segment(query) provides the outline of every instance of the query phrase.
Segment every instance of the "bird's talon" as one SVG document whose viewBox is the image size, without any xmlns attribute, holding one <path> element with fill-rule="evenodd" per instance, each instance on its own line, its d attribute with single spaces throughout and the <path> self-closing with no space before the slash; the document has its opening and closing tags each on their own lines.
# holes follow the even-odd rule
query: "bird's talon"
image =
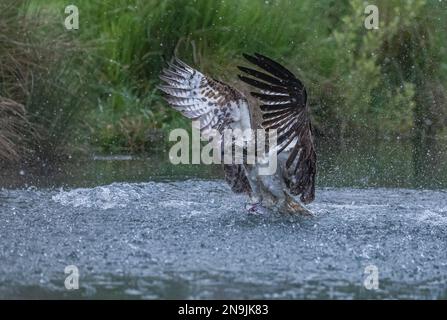
<svg viewBox="0 0 447 320">
<path fill-rule="evenodd" d="M 251 204 L 246 206 L 247 212 L 250 214 L 257 214 L 259 213 L 258 209 L 260 204 L 258 203 L 254 203 L 256 204 Z"/>
</svg>

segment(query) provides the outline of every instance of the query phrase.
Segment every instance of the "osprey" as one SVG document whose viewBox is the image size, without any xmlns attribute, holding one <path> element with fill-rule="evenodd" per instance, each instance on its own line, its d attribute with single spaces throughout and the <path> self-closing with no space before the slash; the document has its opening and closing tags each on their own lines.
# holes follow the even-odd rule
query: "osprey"
<svg viewBox="0 0 447 320">
<path fill-rule="evenodd" d="M 164 97 L 171 107 L 179 111 L 188 118 L 195 120 L 199 123 L 201 135 L 205 137 L 211 128 L 220 131 L 227 128 L 246 130 L 259 126 L 267 131 L 275 129 L 277 134 L 277 144 L 273 151 L 277 157 L 277 169 L 272 175 L 261 175 L 257 164 L 240 163 L 224 164 L 225 178 L 233 192 L 248 194 L 250 199 L 249 211 L 255 211 L 258 205 L 283 213 L 312 215 L 303 205 L 313 201 L 315 193 L 316 157 L 312 127 L 309 112 L 306 89 L 300 80 L 285 67 L 265 56 L 256 53 L 252 55 L 242 55 L 256 68 L 238 67 L 245 75 L 239 75 L 239 79 L 256 89 L 251 94 L 258 102 L 262 119 L 258 125 L 252 124 L 255 120 L 252 114 L 255 109 L 249 103 L 248 99 L 239 91 L 229 85 L 205 75 L 175 57 L 161 73 L 160 79 L 165 83 L 157 87 L 165 93 Z M 294 196 L 300 196 L 298 201 Z"/>
</svg>

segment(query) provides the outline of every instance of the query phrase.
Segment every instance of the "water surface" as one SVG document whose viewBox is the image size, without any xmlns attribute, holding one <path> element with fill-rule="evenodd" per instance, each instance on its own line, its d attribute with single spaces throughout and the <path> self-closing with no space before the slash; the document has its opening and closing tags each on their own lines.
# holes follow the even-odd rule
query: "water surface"
<svg viewBox="0 0 447 320">
<path fill-rule="evenodd" d="M 447 194 L 443 191 L 392 189 L 320 189 L 317 201 L 309 207 L 318 215 L 313 219 L 303 219 L 272 215 L 248 215 L 244 209 L 245 197 L 233 195 L 223 181 L 186 180 L 179 182 L 119 183 L 104 186 L 66 190 L 1 190 L 0 195 L 0 298 L 52 298 L 56 297 L 113 298 L 363 298 L 447 298 Z M 80 289 L 69 293 L 64 286 L 64 267 L 75 264 L 80 270 Z M 379 291 L 367 291 L 363 284 L 365 267 L 372 264 L 379 269 Z"/>
<path fill-rule="evenodd" d="M 164 298 L 209 299 L 276 298 L 447 298 L 447 193 L 444 162 L 433 167 L 433 178 L 419 180 L 413 173 L 413 166 L 404 145 L 387 145 L 359 153 L 358 148 L 339 153 L 327 151 L 321 155 L 319 180 L 316 201 L 309 206 L 316 216 L 312 219 L 294 218 L 272 214 L 252 215 L 245 210 L 246 197 L 233 194 L 221 178 L 219 167 L 201 166 L 171 166 L 162 156 L 133 160 L 128 157 L 97 157 L 80 161 L 69 161 L 50 168 L 18 168 L 0 172 L 0 298 Z M 67 291 L 64 285 L 64 267 L 74 264 L 80 271 L 79 290 Z M 365 289 L 365 267 L 376 266 L 379 272 L 379 290 Z"/>
</svg>

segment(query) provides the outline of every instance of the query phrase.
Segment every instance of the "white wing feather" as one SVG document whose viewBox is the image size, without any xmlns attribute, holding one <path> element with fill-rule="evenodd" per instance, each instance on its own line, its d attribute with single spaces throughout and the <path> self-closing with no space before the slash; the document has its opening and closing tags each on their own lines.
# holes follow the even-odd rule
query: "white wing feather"
<svg viewBox="0 0 447 320">
<path fill-rule="evenodd" d="M 173 63 L 168 63 L 168 67 L 164 69 L 160 77 L 164 84 L 157 87 L 166 94 L 165 98 L 170 105 L 188 118 L 199 121 L 198 122 L 202 137 L 210 139 L 209 133 L 211 128 L 221 132 L 227 128 L 247 130 L 251 128 L 250 121 L 250 117 L 247 100 L 242 94 L 233 88 L 226 84 L 208 77 L 176 58 Z"/>
</svg>

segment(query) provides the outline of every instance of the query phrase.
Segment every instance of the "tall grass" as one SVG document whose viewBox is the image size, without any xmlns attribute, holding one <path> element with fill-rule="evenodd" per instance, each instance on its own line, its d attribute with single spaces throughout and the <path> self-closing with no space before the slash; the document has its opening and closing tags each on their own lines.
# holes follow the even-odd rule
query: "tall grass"
<svg viewBox="0 0 447 320">
<path fill-rule="evenodd" d="M 260 52 L 277 57 L 299 74 L 309 88 L 317 129 L 339 137 L 355 133 L 403 135 L 410 133 L 413 123 L 414 96 L 415 82 L 410 79 L 390 80 L 401 70 L 394 70 L 391 75 L 386 73 L 387 53 L 386 46 L 396 47 L 403 41 L 398 36 L 407 26 L 422 25 L 433 33 L 438 29 L 446 31 L 445 3 L 416 0 L 405 3 L 395 0 L 378 2 L 381 12 L 381 30 L 368 32 L 363 26 L 365 2 L 359 0 L 343 1 L 236 1 L 174 0 L 157 1 L 121 0 L 117 1 L 78 1 L 81 17 L 80 39 L 96 39 L 99 70 L 108 95 L 102 97 L 100 103 L 105 122 L 114 129 L 122 118 L 142 118 L 148 121 L 147 125 L 159 128 L 171 123 L 176 117 L 162 108 L 155 86 L 163 61 L 175 53 L 214 76 L 230 82 L 235 80 L 235 66 L 241 62 L 241 52 Z M 445 51 L 446 44 L 440 35 L 428 48 L 432 53 Z M 398 64 L 404 56 L 400 55 L 392 57 L 391 64 Z M 421 40 L 420 35 L 410 39 L 414 44 Z M 423 56 L 414 51 L 417 58 L 423 61 Z M 437 60 L 446 59 L 438 55 Z"/>
<path fill-rule="evenodd" d="M 241 64 L 241 52 L 260 52 L 278 59 L 289 67 L 302 78 L 309 90 L 312 115 L 318 133 L 338 140 L 354 135 L 382 137 L 387 136 L 408 136 L 412 134 L 421 104 L 418 97 L 420 79 L 430 77 L 425 71 L 417 75 L 419 68 L 410 76 L 402 76 L 408 67 L 430 64 L 437 67 L 430 69 L 436 77 L 439 90 L 444 91 L 447 81 L 446 2 L 418 0 L 385 0 L 377 1 L 380 11 L 380 30 L 367 31 L 363 26 L 365 2 L 361 0 L 338 1 L 286 0 L 166 0 L 162 1 L 148 0 L 76 0 L 80 15 L 80 30 L 69 32 L 63 28 L 65 1 L 57 0 L 41 1 L 31 0 L 27 10 L 29 18 L 38 15 L 60 21 L 50 32 L 38 35 L 42 39 L 69 39 L 69 43 L 83 48 L 82 53 L 76 53 L 59 65 L 58 87 L 66 88 L 57 93 L 45 85 L 37 91 L 44 97 L 50 97 L 47 106 L 39 111 L 41 97 L 33 98 L 30 109 L 34 115 L 46 113 L 44 118 L 50 119 L 58 102 L 70 107 L 58 115 L 59 126 L 41 120 L 37 121 L 53 132 L 46 134 L 57 138 L 61 130 L 71 123 L 76 110 L 84 107 L 88 142 L 97 149 L 107 152 L 140 152 L 160 145 L 159 136 L 171 128 L 188 125 L 179 115 L 166 107 L 156 89 L 159 73 L 165 60 L 176 54 L 195 66 L 215 77 L 230 83 L 235 83 L 236 65 Z M 81 92 L 93 104 L 75 101 Z M 409 38 L 403 39 L 402 34 L 419 31 Z M 76 79 L 74 86 L 66 86 L 68 79 Z M 438 110 L 445 110 L 447 106 L 438 103 Z M 424 42 L 423 51 L 416 44 Z M 409 65 L 406 59 L 409 55 L 413 57 Z"/>
<path fill-rule="evenodd" d="M 0 3 L 0 35 L 0 163 L 18 161 L 24 158 L 29 152 L 28 145 L 28 139 L 37 136 L 31 134 L 33 130 L 28 118 L 24 104 L 27 100 L 30 88 L 31 70 L 37 66 L 27 45 L 22 40 L 26 36 L 29 24 L 24 23 L 23 17 L 20 13 L 20 5 L 11 1 L 6 1 Z"/>
<path fill-rule="evenodd" d="M 74 131 L 79 129 L 79 116 L 89 103 L 85 98 L 88 90 L 85 85 L 87 70 L 87 64 L 78 70 L 83 53 L 76 42 L 66 34 L 56 31 L 59 23 L 52 14 L 40 9 L 34 10 L 32 15 L 26 14 L 31 2 L 27 1 L 4 0 L 0 4 L 0 67 L 0 123 L 2 124 L 0 134 L 3 142 L 0 146 L 0 154 L 4 160 L 26 161 L 28 162 L 53 160 L 64 156 L 72 151 L 69 147 Z"/>
<path fill-rule="evenodd" d="M 96 97 L 96 108 L 91 109 L 86 118 L 90 129 L 90 143 L 105 152 L 137 152 L 159 145 L 151 137 L 158 136 L 172 127 L 184 126 L 188 123 L 164 105 L 156 88 L 159 73 L 165 60 L 175 53 L 212 75 L 227 81 L 234 82 L 237 63 L 241 63 L 241 53 L 259 51 L 278 57 L 289 57 L 290 64 L 303 67 L 312 66 L 323 72 L 334 62 L 329 47 L 317 45 L 328 41 L 324 35 L 329 26 L 317 21 L 326 21 L 325 17 L 346 6 L 337 6 L 328 0 L 317 3 L 289 1 L 175 1 L 171 0 L 163 1 L 120 0 L 116 1 L 81 1 L 76 2 L 80 13 L 80 28 L 72 37 L 89 48 L 89 57 L 79 68 L 94 66 L 94 78 L 88 90 Z M 66 5 L 64 1 L 54 0 L 43 4 L 33 0 L 29 12 L 44 9 L 55 14 L 62 22 L 64 18 L 63 10 Z M 320 64 L 315 63 L 315 55 L 310 53 L 320 47 Z M 310 82 L 319 80 L 312 79 L 313 73 L 303 72 L 303 76 Z"/>
<path fill-rule="evenodd" d="M 10 162 L 19 160 L 23 154 L 27 151 L 23 142 L 24 138 L 29 135 L 29 130 L 31 130 L 29 122 L 26 117 L 26 114 L 24 106 L 12 100 L 0 97 L 0 162 Z"/>
</svg>

